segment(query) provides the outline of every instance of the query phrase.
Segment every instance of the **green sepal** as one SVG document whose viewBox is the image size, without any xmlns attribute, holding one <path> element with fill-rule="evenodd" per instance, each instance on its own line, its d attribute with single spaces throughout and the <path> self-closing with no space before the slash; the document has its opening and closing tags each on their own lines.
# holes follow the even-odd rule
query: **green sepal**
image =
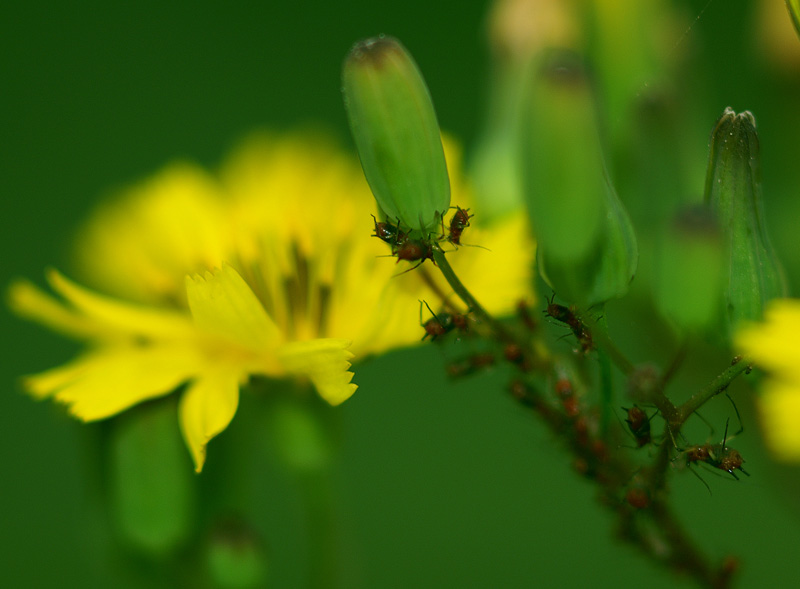
<svg viewBox="0 0 800 589">
<path fill-rule="evenodd" d="M 180 547 L 189 536 L 194 523 L 195 492 L 194 475 L 186 454 L 186 448 L 179 431 L 176 404 L 173 399 L 164 399 L 138 406 L 113 421 L 110 443 L 110 486 L 112 514 L 123 542 L 136 550 L 155 558 L 166 557 Z"/>
<path fill-rule="evenodd" d="M 717 214 L 726 248 L 724 295 L 727 327 L 732 332 L 741 321 L 760 320 L 765 304 L 771 299 L 784 296 L 786 292 L 785 281 L 781 266 L 773 250 L 767 233 L 761 199 L 761 177 L 759 143 L 754 116 L 748 111 L 738 114 L 727 107 L 712 131 L 705 191 L 705 200 Z"/>
<path fill-rule="evenodd" d="M 534 69 L 529 98 L 529 106 L 522 140 L 523 186 L 538 249 L 539 272 L 545 281 L 564 299 L 588 307 L 625 294 L 635 272 L 638 259 L 637 243 L 630 219 L 608 178 L 596 122 L 592 90 L 579 58 L 570 52 L 554 51 L 542 57 Z"/>
<path fill-rule="evenodd" d="M 421 73 L 409 53 L 396 39 L 381 36 L 359 42 L 351 50 L 344 62 L 342 79 L 345 105 L 351 129 L 366 178 L 379 205 L 389 219 L 399 219 L 407 228 L 427 233 L 436 229 L 450 205 L 450 187 L 440 132 L 430 95 Z"/>
</svg>

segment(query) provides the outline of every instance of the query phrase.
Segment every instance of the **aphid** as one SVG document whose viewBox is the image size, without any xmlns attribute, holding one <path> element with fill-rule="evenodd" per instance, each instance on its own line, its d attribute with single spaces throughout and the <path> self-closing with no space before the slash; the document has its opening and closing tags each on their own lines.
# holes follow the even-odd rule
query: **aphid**
<svg viewBox="0 0 800 589">
<path fill-rule="evenodd" d="M 428 259 L 433 260 L 433 245 L 417 239 L 412 239 L 405 236 L 399 242 L 393 252 L 398 259 L 398 264 L 400 260 L 412 262 L 418 261 L 418 264 L 402 273 L 408 272 L 417 268 Z"/>
<path fill-rule="evenodd" d="M 469 219 L 474 216 L 468 213 L 469 209 L 462 209 L 457 206 L 456 210 L 451 219 L 449 227 L 449 235 L 446 240 L 455 245 L 461 245 L 460 239 L 464 229 L 470 226 Z"/>
<path fill-rule="evenodd" d="M 436 338 L 447 334 L 455 329 L 464 332 L 468 331 L 468 325 L 466 316 L 458 313 L 443 313 L 435 314 L 425 300 L 420 302 L 420 323 L 426 332 L 422 339 L 424 340 L 431 335 L 431 341 L 435 341 Z M 422 303 L 427 308 L 433 317 L 423 323 L 422 320 Z"/>
<path fill-rule="evenodd" d="M 631 487 L 626 493 L 625 498 L 626 502 L 632 507 L 639 510 L 646 509 L 650 506 L 651 502 L 650 497 L 646 490 L 640 487 Z"/>
<path fill-rule="evenodd" d="M 580 414 L 581 408 L 577 397 L 574 393 L 572 384 L 568 378 L 562 376 L 555 382 L 555 391 L 562 404 L 565 414 L 570 418 L 575 418 Z"/>
<path fill-rule="evenodd" d="M 728 472 L 734 479 L 739 480 L 739 478 L 734 471 L 739 469 L 744 475 L 750 476 L 742 467 L 744 460 L 741 455 L 737 450 L 727 447 L 728 422 L 726 422 L 726 426 L 722 444 L 706 444 L 698 446 L 690 446 L 684 450 L 684 454 L 687 464 L 702 462 L 707 464 L 714 468 Z"/>
<path fill-rule="evenodd" d="M 652 442 L 650 421 L 653 416 L 648 417 L 646 412 L 635 405 L 630 408 L 622 408 L 627 414 L 625 421 L 636 442 L 638 449 Z"/>
<path fill-rule="evenodd" d="M 555 292 L 553 293 L 544 312 L 544 314 L 568 326 L 578 341 L 584 354 L 594 349 L 594 346 L 590 331 L 583 321 L 577 316 L 575 306 L 568 307 L 554 303 Z"/>
<path fill-rule="evenodd" d="M 473 355 L 469 357 L 452 363 L 447 366 L 447 372 L 450 377 L 457 378 L 468 376 L 480 370 L 491 366 L 495 364 L 496 358 L 494 354 L 490 352 L 486 352 Z"/>
<path fill-rule="evenodd" d="M 396 250 L 399 244 L 407 240 L 407 234 L 400 229 L 400 223 L 398 219 L 396 226 L 386 222 L 378 222 L 374 215 L 372 215 L 374 222 L 374 232 L 373 236 L 380 239 L 391 246 L 393 254 Z"/>
</svg>

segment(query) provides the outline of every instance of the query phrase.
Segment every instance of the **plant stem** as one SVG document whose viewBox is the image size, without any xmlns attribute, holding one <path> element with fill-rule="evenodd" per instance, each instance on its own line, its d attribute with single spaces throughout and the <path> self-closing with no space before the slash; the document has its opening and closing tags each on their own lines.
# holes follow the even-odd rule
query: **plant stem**
<svg viewBox="0 0 800 589">
<path fill-rule="evenodd" d="M 613 342 L 608 335 L 606 322 L 603 322 L 601 329 L 592 331 L 592 338 L 597 347 L 603 351 L 607 356 L 622 373 L 629 376 L 634 370 L 634 366 L 617 347 Z"/>
<path fill-rule="evenodd" d="M 605 349 L 605 348 L 598 349 L 598 355 L 600 374 L 600 382 L 601 410 L 600 424 L 601 436 L 604 440 L 607 436 L 609 422 L 612 409 L 613 399 L 613 381 L 610 358 Z M 604 315 L 602 319 L 604 331 L 607 331 L 607 321 Z"/>
<path fill-rule="evenodd" d="M 470 311 L 481 321 L 485 322 L 497 334 L 499 338 L 505 342 L 512 342 L 515 340 L 502 325 L 484 309 L 463 284 L 457 276 L 448 261 L 444 252 L 438 246 L 434 246 L 433 251 L 433 259 L 436 264 L 451 287 L 467 306 Z"/>
<path fill-rule="evenodd" d="M 741 359 L 723 372 L 714 379 L 704 388 L 700 391 L 696 393 L 682 405 L 678 409 L 678 427 L 684 423 L 690 416 L 709 400 L 726 389 L 734 379 L 742 373 L 749 370 L 750 366 L 747 359 Z"/>
</svg>

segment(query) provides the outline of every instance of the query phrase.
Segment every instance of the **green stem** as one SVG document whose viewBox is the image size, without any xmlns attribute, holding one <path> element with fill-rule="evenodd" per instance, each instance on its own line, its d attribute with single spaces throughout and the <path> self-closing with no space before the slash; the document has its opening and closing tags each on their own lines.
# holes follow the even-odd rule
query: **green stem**
<svg viewBox="0 0 800 589">
<path fill-rule="evenodd" d="M 341 571 L 338 557 L 339 533 L 331 480 L 327 472 L 303 473 L 297 480 L 302 487 L 302 495 L 305 505 L 308 532 L 310 573 L 309 586 L 315 589 L 341 586 Z"/>
<path fill-rule="evenodd" d="M 727 369 L 719 375 L 700 391 L 695 394 L 682 405 L 678 409 L 678 427 L 684 423 L 688 418 L 704 404 L 712 398 L 726 389 L 733 380 L 743 372 L 749 370 L 750 366 L 747 359 L 742 359 Z"/>
<path fill-rule="evenodd" d="M 611 360 L 604 347 L 598 350 L 598 356 L 600 375 L 600 390 L 601 406 L 600 427 L 601 437 L 605 439 L 607 434 L 613 402 L 613 378 L 611 368 Z M 603 333 L 607 333 L 608 329 L 606 316 L 604 312 L 598 322 Z"/>
<path fill-rule="evenodd" d="M 486 323 L 505 342 L 513 341 L 513 339 L 506 329 L 486 311 L 463 284 L 457 276 L 448 261 L 443 251 L 437 246 L 433 248 L 433 259 L 436 264 L 451 287 L 467 306 L 477 319 Z"/>
<path fill-rule="evenodd" d="M 634 366 L 617 347 L 610 338 L 607 331 L 607 325 L 603 322 L 600 329 L 592 331 L 592 338 L 598 349 L 603 351 L 607 356 L 622 373 L 629 376 L 634 370 Z"/>
</svg>

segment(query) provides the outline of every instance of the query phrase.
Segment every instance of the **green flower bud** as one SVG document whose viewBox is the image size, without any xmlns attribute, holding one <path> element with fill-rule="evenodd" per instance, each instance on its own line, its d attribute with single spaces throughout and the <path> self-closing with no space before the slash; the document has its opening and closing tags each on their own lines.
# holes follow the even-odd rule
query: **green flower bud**
<svg viewBox="0 0 800 589">
<path fill-rule="evenodd" d="M 597 128 L 591 88 L 580 61 L 574 54 L 561 51 L 544 56 L 537 65 L 530 89 L 528 110 L 522 139 L 523 187 L 538 247 L 539 271 L 543 278 L 563 298 L 583 306 L 590 306 L 624 294 L 634 274 L 638 258 L 637 244 L 631 223 L 607 176 Z"/>
<path fill-rule="evenodd" d="M 717 214 L 726 248 L 724 292 L 728 328 L 732 330 L 741 320 L 760 320 L 766 301 L 785 295 L 785 282 L 779 262 L 773 251 L 767 234 L 761 200 L 759 144 L 754 117 L 748 110 L 738 115 L 731 109 L 727 108 L 712 131 L 705 191 L 705 199 Z"/>
<path fill-rule="evenodd" d="M 265 586 L 268 569 L 267 557 L 255 532 L 245 523 L 236 519 L 231 519 L 218 524 L 212 533 L 206 554 L 207 567 L 214 586 L 223 589 L 253 589 Z"/>
<path fill-rule="evenodd" d="M 273 405 L 270 414 L 269 430 L 273 433 L 273 441 L 278 458 L 290 471 L 298 473 L 310 473 L 323 471 L 330 466 L 334 452 L 333 443 L 322 413 L 330 408 L 316 408 L 292 401 L 276 401 Z"/>
<path fill-rule="evenodd" d="M 721 232 L 715 214 L 707 207 L 702 205 L 681 211 L 670 226 L 661 242 L 656 261 L 655 288 L 657 303 L 664 314 L 677 324 L 680 329 L 693 333 L 712 332 L 718 325 L 723 276 L 724 252 Z"/>
<path fill-rule="evenodd" d="M 790 15 L 792 21 L 799 36 L 800 36 L 800 0 L 786 0 L 786 5 Z"/>
<path fill-rule="evenodd" d="M 407 50 L 395 39 L 388 37 L 376 37 L 357 43 L 351 50 L 344 62 L 342 79 L 345 104 L 350 125 L 366 178 L 380 207 L 388 219 L 398 219 L 408 228 L 426 233 L 436 229 L 443 214 L 450 207 L 450 187 L 439 128 L 430 95 L 420 72 Z"/>
<path fill-rule="evenodd" d="M 193 523 L 195 496 L 194 478 L 183 441 L 176 423 L 176 407 L 173 399 L 166 399 L 139 406 L 113 420 L 110 442 L 110 491 L 112 512 L 119 533 L 126 544 L 151 557 L 158 558 L 166 556 L 178 549 L 189 536 Z"/>
</svg>

